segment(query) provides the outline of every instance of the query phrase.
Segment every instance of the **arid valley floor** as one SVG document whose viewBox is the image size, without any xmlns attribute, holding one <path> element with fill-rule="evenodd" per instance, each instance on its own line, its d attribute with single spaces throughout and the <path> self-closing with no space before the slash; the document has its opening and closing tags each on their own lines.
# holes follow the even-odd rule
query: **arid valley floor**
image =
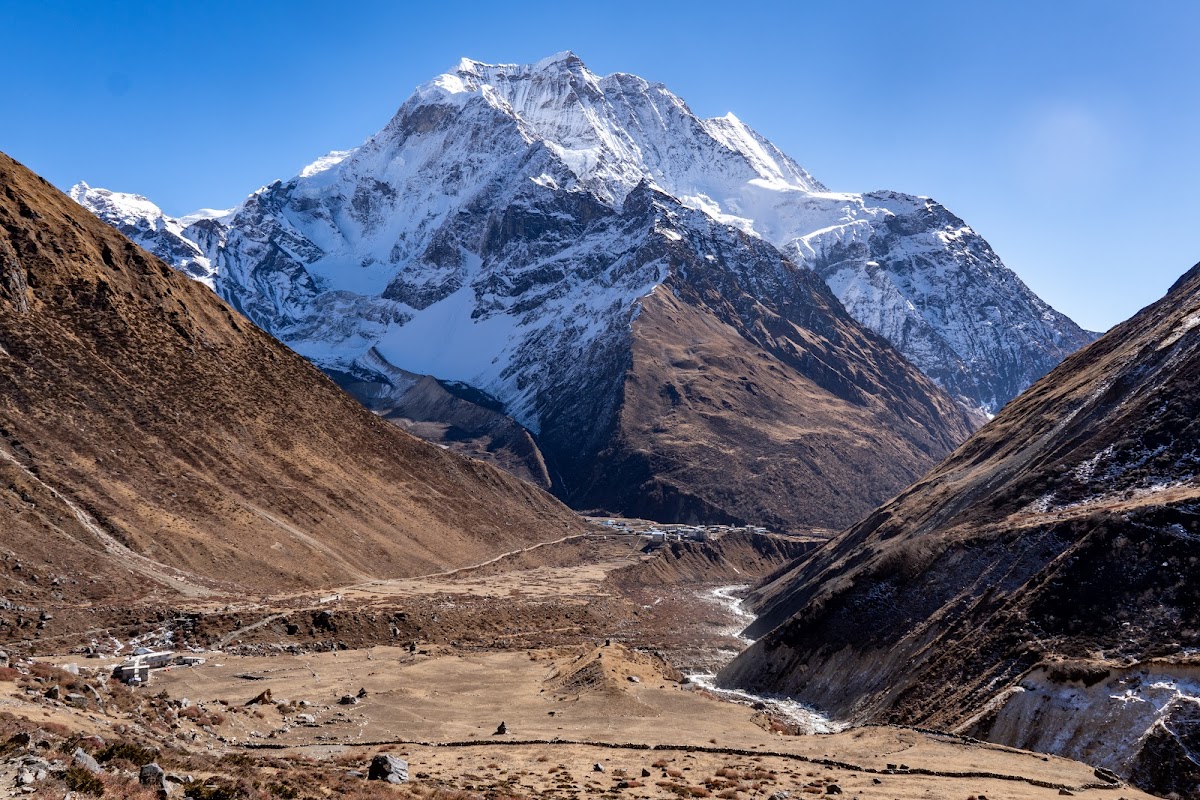
<svg viewBox="0 0 1200 800">
<path fill-rule="evenodd" d="M 138 764 L 152 759 L 165 769 L 178 796 L 220 798 L 242 793 L 289 797 L 787 797 L 839 795 L 860 798 L 1048 798 L 1067 794 L 1104 799 L 1147 797 L 1081 763 L 913 729 L 880 726 L 847 729 L 773 703 L 717 695 L 692 676 L 713 671 L 745 644 L 735 636 L 745 621 L 713 589 L 750 583 L 821 541 L 821 531 L 808 538 L 732 532 L 706 542 L 681 542 L 653 548 L 644 535 L 617 535 L 593 523 L 591 531 L 452 573 L 331 589 L 328 593 L 264 598 L 199 597 L 187 608 L 144 602 L 122 619 L 116 609 L 93 609 L 100 623 L 83 635 L 55 632 L 63 622 L 55 616 L 28 627 L 25 642 L 7 641 L 11 665 L 0 682 L 0 791 L 16 796 L 63 797 L 69 781 L 87 780 L 71 762 L 77 747 L 98 759 L 109 797 L 154 797 L 136 781 Z M 205 658 L 204 664 L 154 671 L 147 686 L 129 689 L 108 676 L 135 646 L 166 647 Z M 409 762 L 409 782 L 396 786 L 363 780 L 373 756 L 384 751 Z"/>
</svg>

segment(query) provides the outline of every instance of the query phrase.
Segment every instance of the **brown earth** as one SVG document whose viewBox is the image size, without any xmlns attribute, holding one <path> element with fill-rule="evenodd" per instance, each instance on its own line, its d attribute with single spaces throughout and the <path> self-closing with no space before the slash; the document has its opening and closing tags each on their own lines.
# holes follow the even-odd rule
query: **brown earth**
<svg viewBox="0 0 1200 800">
<path fill-rule="evenodd" d="M 327 586 L 378 577 L 418 574 L 473 563 L 502 552 L 585 530 L 578 518 L 543 492 L 502 472 L 419 441 L 366 411 L 313 367 L 255 327 L 207 290 L 143 251 L 19 164 L 0 155 L 0 516 L 6 569 L 0 569 L 0 591 L 18 604 L 48 608 L 121 599 L 125 603 L 147 595 L 206 597 L 215 593 L 264 594 L 290 587 Z"/>
<path fill-rule="evenodd" d="M 945 798 L 1050 799 L 1067 792 L 1087 798 L 1138 799 L 1148 796 L 1099 778 L 1088 765 L 949 736 L 885 727 L 858 728 L 831 735 L 798 735 L 760 705 L 727 702 L 683 679 L 670 656 L 636 644 L 617 629 L 618 616 L 598 614 L 557 646 L 542 637 L 487 645 L 422 642 L 416 648 L 365 643 L 352 650 L 277 649 L 290 638 L 271 624 L 247 630 L 241 653 L 209 651 L 204 666 L 155 672 L 150 687 L 135 691 L 103 680 L 113 661 L 57 657 L 47 661 L 78 666 L 79 676 L 38 667 L 0 693 L 0 781 L 7 787 L 26 753 L 60 759 L 79 746 L 101 758 L 110 790 L 126 786 L 146 759 L 234 798 L 346 796 L 350 798 L 474 799 L 605 796 L 616 798 L 767 798 L 777 792 L 824 796 L 837 792 L 874 800 Z M 546 596 L 540 592 L 548 574 L 558 571 L 557 599 L 589 609 L 613 572 L 628 569 L 628 537 L 598 536 L 540 549 L 554 567 L 523 565 L 511 572 L 457 573 L 423 582 L 410 579 L 350 589 L 331 607 L 338 637 L 386 606 L 416 608 L 428 602 L 445 637 L 460 602 L 518 626 Z M 700 586 L 660 584 L 659 595 L 678 602 L 634 604 L 639 630 L 649 640 L 716 607 L 700 600 Z M 410 783 L 382 788 L 357 778 L 377 752 L 388 752 L 409 762 Z M 80 709 L 45 694 L 60 685 L 60 697 L 85 685 L 101 687 Z M 719 630 L 731 621 L 716 613 L 707 631 L 709 645 L 724 641 Z M 4 745 L 18 729 L 31 733 L 29 745 Z M 567 594 L 571 559 L 579 569 L 574 596 Z M 675 559 L 670 553 L 639 554 L 647 564 Z M 52 774 L 40 785 L 45 797 L 62 783 Z M 752 565 L 751 548 L 743 548 L 743 565 Z M 754 571 L 768 571 L 771 559 L 763 558 Z M 625 601 L 620 596 L 609 595 L 612 608 Z"/>
<path fill-rule="evenodd" d="M 666 543 L 657 558 L 638 562 L 614 571 L 609 578 L 617 585 L 627 588 L 639 586 L 705 585 L 754 580 L 769 571 L 794 561 L 827 540 L 821 537 L 734 533 L 706 542 L 683 541 Z"/>
<path fill-rule="evenodd" d="M 756 592 L 753 600 L 764 614 L 752 629 L 768 635 L 727 669 L 721 678 L 732 683 L 792 694 L 840 717 L 968 729 L 987 736 L 1005 699 L 1034 670 L 1061 659 L 1097 661 L 1126 670 L 1165 656 L 1178 659 L 1183 673 L 1200 643 L 1200 593 L 1193 575 L 1200 556 L 1200 274 L 1199 266 L 1183 277 L 1167 296 L 1074 356 L 1012 403 L 925 479 Z M 1075 720 L 1079 732 L 1061 736 L 1054 747 L 1087 747 L 1109 741 L 1106 757 L 1156 792 L 1200 793 L 1195 753 L 1198 730 L 1188 702 L 1164 711 L 1162 736 L 1112 730 L 1103 706 Z M 1060 693 L 1081 692 L 1068 680 L 1059 682 Z"/>
<path fill-rule="evenodd" d="M 644 300 L 632 328 L 632 363 L 624 378 L 623 397 L 611 438 L 586 489 L 567 499 L 577 508 L 597 508 L 653 519 L 761 524 L 781 531 L 813 526 L 840 528 L 857 519 L 931 468 L 980 425 L 884 341 L 855 323 L 815 277 L 806 294 L 756 301 L 726 275 L 694 267 L 687 281 L 673 277 Z"/>
<path fill-rule="evenodd" d="M 142 799 L 130 786 L 141 763 L 153 759 L 192 787 L 232 798 L 426 798 L 430 800 L 551 797 L 712 797 L 747 800 L 786 791 L 793 796 L 843 794 L 873 800 L 986 797 L 1048 800 L 1068 791 L 1080 797 L 1136 799 L 1147 795 L 1100 778 L 1086 765 L 955 737 L 900 728 L 864 727 L 830 735 L 800 735 L 762 704 L 726 701 L 682 678 L 672 650 L 654 645 L 689 627 L 694 645 L 722 646 L 731 619 L 694 584 L 639 585 L 628 595 L 614 593 L 612 575 L 644 562 L 647 575 L 690 557 L 629 546 L 640 537 L 600 534 L 533 549 L 486 565 L 424 580 L 400 579 L 344 588 L 338 601 L 296 605 L 301 598 L 223 613 L 200 612 L 187 626 L 168 619 L 178 642 L 230 640 L 228 650 L 207 652 L 205 665 L 155 672 L 148 688 L 132 690 L 105 680 L 114 660 L 59 656 L 42 660 L 79 670 L 79 676 L 17 660 L 17 682 L 0 681 L 0 795 L 10 787 L 27 755 L 65 761 L 78 745 L 101 760 L 111 795 Z M 410 783 L 388 788 L 356 777 L 380 751 L 409 761 Z M 536 609 L 552 600 L 587 611 L 568 631 L 541 630 Z M 773 558 L 733 536 L 725 548 L 756 576 L 772 568 Z M 472 617 L 478 626 L 503 621 L 503 635 L 490 641 L 449 641 L 471 630 Z M 325 643 L 301 629 L 289 635 L 278 615 L 294 622 L 301 614 L 324 629 Z M 390 625 L 426 625 L 415 648 L 389 631 Z M 51 770 L 37 797 L 62 796 L 64 782 Z M 354 650 L 324 647 L 341 636 L 354 637 Z M 87 695 L 78 709 L 65 699 L 70 691 Z M 28 745 L 12 736 L 20 730 L 31 734 Z"/>
</svg>

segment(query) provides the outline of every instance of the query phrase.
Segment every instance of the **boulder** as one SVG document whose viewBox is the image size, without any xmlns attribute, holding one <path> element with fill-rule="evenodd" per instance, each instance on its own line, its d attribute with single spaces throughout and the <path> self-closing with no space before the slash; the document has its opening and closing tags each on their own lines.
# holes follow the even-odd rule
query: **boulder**
<svg viewBox="0 0 1200 800">
<path fill-rule="evenodd" d="M 80 767 L 94 774 L 100 774 L 102 769 L 97 761 L 89 754 L 81 748 L 76 748 L 72 756 L 72 765 Z"/>
<path fill-rule="evenodd" d="M 140 768 L 139 775 L 139 783 L 143 786 L 149 787 L 161 791 L 169 791 L 170 785 L 167 780 L 166 772 L 156 763 L 152 762 L 144 765 Z"/>
<path fill-rule="evenodd" d="M 403 783 L 408 781 L 408 762 L 404 760 L 386 753 L 380 753 L 373 758 L 369 768 L 368 780 L 380 780 L 395 784 Z"/>
</svg>

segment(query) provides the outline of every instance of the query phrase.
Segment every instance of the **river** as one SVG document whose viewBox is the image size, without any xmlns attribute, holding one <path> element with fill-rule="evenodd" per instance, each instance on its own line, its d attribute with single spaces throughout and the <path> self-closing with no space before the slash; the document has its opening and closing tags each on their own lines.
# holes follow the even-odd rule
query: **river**
<svg viewBox="0 0 1200 800">
<path fill-rule="evenodd" d="M 834 733 L 845 729 L 849 725 L 831 719 L 811 708 L 792 699 L 781 696 L 756 694 L 739 689 L 718 687 L 715 682 L 716 673 L 694 673 L 686 675 L 692 683 L 728 701 L 751 706 L 761 705 L 806 733 Z M 745 629 L 756 617 L 744 608 L 742 595 L 752 587 L 743 584 L 718 587 L 700 595 L 705 601 L 717 603 L 724 607 L 737 622 L 736 627 L 724 632 L 740 641 L 747 647 L 753 644 L 754 640 L 744 635 Z M 737 654 L 732 654 L 726 662 L 731 661 Z"/>
</svg>

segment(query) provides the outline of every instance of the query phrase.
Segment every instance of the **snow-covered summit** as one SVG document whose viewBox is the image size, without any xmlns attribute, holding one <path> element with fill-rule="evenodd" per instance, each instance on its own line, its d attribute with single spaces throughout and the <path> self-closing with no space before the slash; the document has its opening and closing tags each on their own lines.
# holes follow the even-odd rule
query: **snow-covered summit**
<svg viewBox="0 0 1200 800">
<path fill-rule="evenodd" d="M 777 147 L 732 114 L 704 120 L 664 86 L 627 73 L 596 76 L 575 53 L 564 51 L 532 64 L 489 64 L 464 58 L 454 69 L 417 88 L 383 129 L 358 148 L 322 156 L 293 178 L 264 188 L 191 240 L 211 263 L 217 290 L 262 325 L 328 369 L 349 370 L 381 355 L 396 366 L 470 384 L 499 398 L 532 431 L 540 425 L 534 399 L 546 380 L 512 368 L 518 350 L 567 334 L 560 321 L 533 315 L 584 309 L 570 346 L 584 349 L 666 275 L 652 270 L 624 285 L 593 266 L 622 250 L 593 231 L 598 218 L 625 214 L 629 198 L 657 198 L 662 219 L 706 220 L 767 242 L 797 264 L 817 270 L 857 319 L 882 335 L 966 405 L 993 411 L 1091 337 L 1034 296 L 971 228 L 933 200 L 890 192 L 833 193 Z M 87 206 L 125 228 L 131 204 L 106 206 L 86 190 Z M 151 225 L 144 241 L 182 267 L 175 241 Z M 436 360 L 418 341 L 417 330 L 441 340 Z M 604 324 L 589 315 L 600 306 L 611 310 Z"/>
<path fill-rule="evenodd" d="M 81 180 L 69 189 L 70 197 L 133 240 L 200 282 L 214 288 L 215 270 L 206 246 L 210 237 L 206 230 L 220 225 L 215 221 L 231 212 L 203 209 L 180 219 L 168 216 L 153 202 L 141 195 L 91 187 Z"/>
</svg>

